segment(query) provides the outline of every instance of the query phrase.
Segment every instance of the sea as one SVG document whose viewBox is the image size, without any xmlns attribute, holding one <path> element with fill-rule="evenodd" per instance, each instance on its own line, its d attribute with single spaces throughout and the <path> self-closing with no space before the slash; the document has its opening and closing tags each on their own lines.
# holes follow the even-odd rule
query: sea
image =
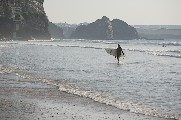
<svg viewBox="0 0 181 120">
<path fill-rule="evenodd" d="M 124 110 L 135 113 L 164 118 L 171 118 L 181 120 L 181 39 L 173 40 L 172 39 L 162 40 L 100 40 L 71 39 L 56 39 L 50 40 L 8 41 L 0 41 L 0 75 L 9 73 L 13 73 L 20 77 L 30 80 L 37 80 L 41 81 L 45 84 L 56 86 L 58 91 L 62 91 L 82 97 L 86 97 L 98 102 Z M 106 53 L 105 48 L 109 48 L 116 49 L 119 43 L 125 54 L 125 56 L 120 58 L 120 63 L 118 63 L 114 56 L 112 56 Z"/>
</svg>

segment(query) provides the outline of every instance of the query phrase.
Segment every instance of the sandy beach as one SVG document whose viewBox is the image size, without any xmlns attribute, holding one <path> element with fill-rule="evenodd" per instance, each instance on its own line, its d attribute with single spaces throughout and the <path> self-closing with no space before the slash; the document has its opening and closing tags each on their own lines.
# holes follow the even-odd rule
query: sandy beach
<svg viewBox="0 0 181 120">
<path fill-rule="evenodd" d="M 16 75 L 11 73 L 4 74 L 0 74 L 0 119 L 3 120 L 107 120 L 162 120 L 166 119 L 148 116 L 132 113 L 128 111 L 124 111 L 111 106 L 107 106 L 107 105 L 96 102 L 90 99 L 74 95 L 59 91 L 58 88 L 48 85 L 46 85 L 40 81 L 32 80 L 34 81 L 28 81 L 25 79 L 23 79 Z"/>
</svg>

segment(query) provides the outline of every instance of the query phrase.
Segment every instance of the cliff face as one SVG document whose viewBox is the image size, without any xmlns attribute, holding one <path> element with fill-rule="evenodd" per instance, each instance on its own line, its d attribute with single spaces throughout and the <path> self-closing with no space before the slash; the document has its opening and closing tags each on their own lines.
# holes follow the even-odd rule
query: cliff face
<svg viewBox="0 0 181 120">
<path fill-rule="evenodd" d="M 52 38 L 58 39 L 62 39 L 65 38 L 63 33 L 63 29 L 59 27 L 51 22 L 49 22 L 49 27 L 48 28 Z"/>
<path fill-rule="evenodd" d="M 114 39 L 126 39 L 124 40 L 131 39 L 138 39 L 139 37 L 137 32 L 135 28 L 129 25 L 125 22 L 121 20 L 117 19 L 113 19 L 115 20 L 112 20 L 112 27 L 114 32 L 113 33 Z"/>
<path fill-rule="evenodd" d="M 63 29 L 63 33 L 65 38 L 69 39 L 73 31 L 75 31 L 75 29 L 76 29 L 78 25 L 76 24 L 60 23 L 56 23 L 57 26 Z"/>
<path fill-rule="evenodd" d="M 99 19 L 94 22 L 87 25 L 82 25 L 77 27 L 75 31 L 72 33 L 71 38 L 80 39 L 137 39 L 138 37 L 138 35 L 136 29 L 133 27 L 132 27 L 123 21 L 116 19 L 115 19 L 111 21 L 107 17 L 103 16 L 102 19 Z"/>
<path fill-rule="evenodd" d="M 80 39 L 113 39 L 113 35 L 112 26 L 110 21 L 109 18 L 108 18 L 104 16 L 104 17 L 101 18 L 103 19 L 99 19 L 94 22 L 87 25 L 82 25 L 78 26 L 74 32 L 72 33 L 71 38 Z"/>
<path fill-rule="evenodd" d="M 45 13 L 43 6 L 43 4 L 44 0 L 0 0 L 0 31 L 1 37 L 3 37 L 11 39 L 24 39 L 22 40 L 31 39 L 50 39 L 51 37 L 48 30 L 48 20 Z M 5 29 L 5 30 L 2 29 L 6 28 Z"/>
<path fill-rule="evenodd" d="M 9 19 L 5 17 L 1 17 L 0 15 L 0 40 L 3 39 L 3 40 L 7 39 L 11 39 L 11 38 L 13 34 L 13 27 L 12 27 L 14 24 L 12 19 Z"/>
</svg>

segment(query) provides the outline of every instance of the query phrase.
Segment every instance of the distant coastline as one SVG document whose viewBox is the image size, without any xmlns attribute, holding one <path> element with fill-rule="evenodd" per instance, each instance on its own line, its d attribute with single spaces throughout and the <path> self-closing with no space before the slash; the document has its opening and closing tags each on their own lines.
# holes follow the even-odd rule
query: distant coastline
<svg viewBox="0 0 181 120">
<path fill-rule="evenodd" d="M 137 30 L 139 37 L 139 39 L 153 40 L 157 40 L 172 39 L 181 39 L 181 25 L 130 25 L 132 26 Z M 83 25 L 88 25 L 89 23 L 76 24 L 60 23 L 55 23 L 58 27 L 62 28 L 64 33 L 63 33 L 65 36 L 65 38 L 69 39 L 73 31 L 75 31 L 78 26 Z"/>
<path fill-rule="evenodd" d="M 150 40 L 157 40 L 172 39 L 181 39 L 181 25 L 134 25 L 134 26 L 138 32 L 138 33 L 141 39 L 142 38 Z"/>
<path fill-rule="evenodd" d="M 135 28 L 129 25 L 125 22 L 121 20 L 117 19 L 113 19 L 112 22 L 108 17 L 104 16 L 100 19 L 95 20 L 97 21 L 91 23 L 87 25 L 81 25 L 76 28 L 75 31 L 72 32 L 71 37 L 73 39 L 84 39 L 105 40 L 122 39 L 126 39 L 124 40 L 131 39 L 138 39 L 139 37 L 137 32 Z"/>
</svg>

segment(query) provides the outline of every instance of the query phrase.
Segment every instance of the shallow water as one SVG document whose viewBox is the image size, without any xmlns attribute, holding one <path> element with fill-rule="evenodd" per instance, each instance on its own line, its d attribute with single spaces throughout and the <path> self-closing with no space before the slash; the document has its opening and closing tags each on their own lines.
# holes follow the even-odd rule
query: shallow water
<svg viewBox="0 0 181 120">
<path fill-rule="evenodd" d="M 155 116 L 166 118 L 172 118 L 181 119 L 181 61 L 180 63 L 181 55 L 181 40 L 92 40 L 56 40 L 52 41 L 28 41 L 24 42 L 22 41 L 0 42 L 0 72 L 13 72 L 22 77 L 29 79 L 39 79 L 47 83 L 58 86 L 60 91 L 65 91 L 69 93 L 91 98 L 99 102 L 108 104 L 124 110 L 128 110 L 132 112 Z M 104 48 L 116 48 L 118 43 L 121 45 L 126 55 L 124 58 L 121 58 L 121 63 L 118 65 L 116 59 L 105 52 Z M 162 47 L 163 43 L 167 47 Z"/>
</svg>

